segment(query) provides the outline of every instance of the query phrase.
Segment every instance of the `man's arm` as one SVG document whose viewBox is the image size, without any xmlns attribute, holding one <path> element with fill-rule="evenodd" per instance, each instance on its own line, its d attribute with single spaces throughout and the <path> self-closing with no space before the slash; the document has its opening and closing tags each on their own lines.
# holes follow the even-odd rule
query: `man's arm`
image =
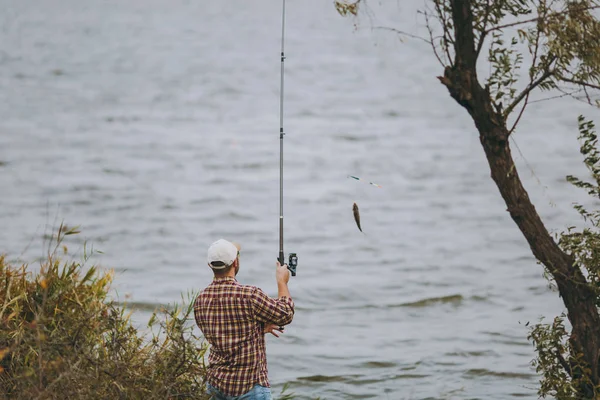
<svg viewBox="0 0 600 400">
<path fill-rule="evenodd" d="M 259 322 L 274 324 L 281 326 L 291 323 L 294 313 L 294 304 L 287 285 L 290 275 L 286 265 L 282 265 L 277 261 L 276 277 L 278 288 L 278 298 L 276 299 L 269 297 L 260 288 L 255 288 L 253 295 L 252 306 L 254 316 Z"/>
<path fill-rule="evenodd" d="M 278 288 L 278 296 L 279 298 L 283 297 L 287 297 L 291 299 L 291 296 L 288 288 L 288 284 L 290 276 L 290 273 L 286 265 L 281 265 L 278 260 L 277 263 L 276 277 Z"/>
</svg>

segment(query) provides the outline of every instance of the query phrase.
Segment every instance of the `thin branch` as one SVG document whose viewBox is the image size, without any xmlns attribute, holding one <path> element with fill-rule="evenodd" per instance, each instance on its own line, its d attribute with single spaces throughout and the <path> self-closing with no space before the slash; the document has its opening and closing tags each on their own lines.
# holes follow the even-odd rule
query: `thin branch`
<svg viewBox="0 0 600 400">
<path fill-rule="evenodd" d="M 524 113 L 526 106 L 527 106 L 530 92 L 528 92 L 525 98 L 525 101 L 513 125 L 510 130 L 509 129 L 508 135 L 511 135 L 514 130 L 519 122 L 521 118 Z"/>
<path fill-rule="evenodd" d="M 422 37 L 415 35 L 393 28 L 387 27 L 378 26 L 376 27 L 372 27 L 373 30 L 386 30 L 394 32 L 398 34 L 399 35 L 403 35 L 412 38 L 421 40 L 428 44 L 432 45 L 433 43 L 426 39 Z"/>
<path fill-rule="evenodd" d="M 522 21 L 515 22 L 497 26 L 489 29 L 490 30 L 485 31 L 486 34 L 496 30 L 501 30 L 505 28 L 514 26 L 521 25 L 542 20 L 545 17 L 539 16 L 534 18 Z M 600 8 L 600 5 L 596 5 L 598 6 L 582 7 L 578 9 L 577 8 L 572 10 L 570 9 L 553 13 L 546 16 L 547 17 L 551 17 L 558 16 L 569 13 L 575 11 L 581 12 L 582 11 L 587 11 L 596 9 Z"/>
<path fill-rule="evenodd" d="M 541 84 L 545 80 L 557 72 L 550 68 L 552 64 L 556 59 L 556 56 L 553 56 L 548 63 L 544 72 L 538 79 L 533 82 L 530 82 L 529 84 L 506 109 L 504 112 L 504 118 L 508 118 L 508 116 L 512 111 L 521 101 L 524 97 L 528 96 L 531 91 Z"/>
<path fill-rule="evenodd" d="M 532 63 L 531 62 L 532 67 L 536 65 L 538 52 L 539 48 L 539 44 L 541 33 L 540 29 L 536 29 L 536 37 L 534 51 Z M 533 76 L 534 76 L 531 72 L 530 78 L 530 82 L 533 81 Z M 549 62 L 548 67 L 550 64 Z"/>
<path fill-rule="evenodd" d="M 530 89 L 526 94 L 523 106 L 520 111 L 515 121 L 508 134 L 511 135 L 516 128 L 528 104 L 531 91 Z M 541 36 L 541 32 L 538 28 L 537 31 L 534 49 L 533 56 L 532 64 L 532 68 L 536 65 L 538 53 L 540 36 Z M 530 72 L 530 81 L 529 86 L 533 85 L 534 74 Z M 548 67 L 553 61 L 552 59 L 548 65 Z"/>
<path fill-rule="evenodd" d="M 453 43 L 453 42 L 447 28 L 446 19 L 447 17 L 436 0 L 434 3 L 438 17 L 443 28 L 443 36 L 442 41 L 444 50 L 449 61 L 452 67 L 453 65 L 453 59 L 450 54 L 449 49 L 449 43 Z"/>
<path fill-rule="evenodd" d="M 524 98 L 528 96 L 530 92 L 542 83 L 549 77 L 554 74 L 554 70 L 547 69 L 537 80 L 529 84 L 515 99 L 506 109 L 504 113 L 504 118 L 507 118 L 508 116 L 513 110 Z"/>
<path fill-rule="evenodd" d="M 429 34 L 430 40 L 431 45 L 435 56 L 438 61 L 442 67 L 445 67 L 445 64 L 438 53 L 435 43 L 435 40 L 433 36 L 433 31 L 429 22 L 429 17 L 427 13 L 424 13 L 426 24 L 427 29 Z M 449 61 L 447 62 L 451 64 L 451 60 L 447 60 Z"/>
<path fill-rule="evenodd" d="M 592 101 L 586 87 L 584 85 L 583 90 L 585 94 L 589 104 L 591 105 L 592 103 Z"/>
<path fill-rule="evenodd" d="M 560 365 L 562 366 L 566 373 L 568 373 L 571 378 L 572 376 L 572 370 L 569 365 L 564 358 L 561 353 L 557 351 L 556 356 L 559 361 Z"/>
<path fill-rule="evenodd" d="M 491 8 L 490 5 L 490 0 L 486 0 L 486 13 L 485 13 L 481 31 L 479 42 L 477 45 L 476 53 L 476 57 L 478 58 L 481 50 L 482 50 L 483 44 L 487 35 L 487 32 L 485 31 L 490 13 Z"/>
<path fill-rule="evenodd" d="M 595 85 L 590 83 L 578 80 L 568 78 L 561 76 L 559 76 L 560 80 L 571 83 L 579 85 L 585 88 L 591 88 L 600 90 L 600 86 L 599 85 Z"/>
</svg>

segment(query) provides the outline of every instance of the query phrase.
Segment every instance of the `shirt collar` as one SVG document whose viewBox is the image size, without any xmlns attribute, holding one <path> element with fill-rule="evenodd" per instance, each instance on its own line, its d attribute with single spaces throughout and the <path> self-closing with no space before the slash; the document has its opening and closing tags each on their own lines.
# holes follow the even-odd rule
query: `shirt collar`
<svg viewBox="0 0 600 400">
<path fill-rule="evenodd" d="M 233 277 L 227 276 L 225 277 L 214 277 L 213 279 L 213 283 L 218 283 L 233 282 L 237 282 L 237 280 Z"/>
</svg>

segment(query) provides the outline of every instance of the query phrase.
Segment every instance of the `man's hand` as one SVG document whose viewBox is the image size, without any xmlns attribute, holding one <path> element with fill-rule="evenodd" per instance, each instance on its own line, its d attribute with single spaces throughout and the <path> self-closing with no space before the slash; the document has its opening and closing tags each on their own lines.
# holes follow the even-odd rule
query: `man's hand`
<svg viewBox="0 0 600 400">
<path fill-rule="evenodd" d="M 277 260 L 276 267 L 277 265 L 276 274 L 276 279 L 278 284 L 281 283 L 288 285 L 287 284 L 289 281 L 290 277 L 290 273 L 287 267 L 287 263 L 282 265 Z"/>
<path fill-rule="evenodd" d="M 274 336 L 279 338 L 279 334 L 276 332 L 283 333 L 283 327 L 278 326 L 280 325 L 272 324 L 265 324 L 264 330 L 264 334 L 270 333 Z"/>
</svg>

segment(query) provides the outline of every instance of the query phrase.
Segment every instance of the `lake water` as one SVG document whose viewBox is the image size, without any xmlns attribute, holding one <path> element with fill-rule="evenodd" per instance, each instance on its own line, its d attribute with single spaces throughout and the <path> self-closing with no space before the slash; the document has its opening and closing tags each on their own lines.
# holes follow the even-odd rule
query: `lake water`
<svg viewBox="0 0 600 400">
<path fill-rule="evenodd" d="M 522 236 L 510 218 L 493 182 L 473 123 L 435 78 L 443 72 L 427 44 L 415 39 L 401 43 L 393 33 L 370 28 L 380 24 L 422 34 L 423 22 L 416 12 L 422 1 L 392 2 L 384 9 L 373 3 L 371 13 L 356 21 L 339 17 L 331 1 L 291 0 L 287 4 L 284 179 L 285 251 L 299 254 L 298 274 L 289 285 L 296 304 L 296 317 L 281 338 L 268 337 L 268 363 L 275 394 L 288 381 L 299 399 L 484 399 L 535 398 L 538 378 L 530 364 L 535 355 L 525 323 L 557 315 L 564 309 L 559 298 L 549 287 Z M 181 294 L 202 289 L 212 278 L 204 260 L 209 243 L 221 237 L 242 243 L 240 282 L 259 286 L 275 296 L 274 266 L 278 251 L 279 193 L 279 67 L 281 3 L 277 1 L 107 0 L 0 0 L 0 191 L 0 249 L 12 260 L 33 262 L 45 252 L 44 236 L 62 221 L 70 226 L 81 225 L 82 235 L 70 241 L 71 250 L 80 255 L 84 239 L 103 254 L 95 254 L 91 261 L 116 271 L 115 296 L 149 307 L 181 301 Z M 578 152 L 576 117 L 580 112 L 598 118 L 598 112 L 568 99 L 532 103 L 514 136 L 513 151 L 526 187 L 550 230 L 558 232 L 579 221 L 570 204 L 586 196 L 565 182 L 564 175 L 585 173 Z M 352 202 L 359 204 L 364 235 L 357 230 L 352 215 Z M 352 174 L 380 184 L 381 188 L 347 178 Z"/>
</svg>

